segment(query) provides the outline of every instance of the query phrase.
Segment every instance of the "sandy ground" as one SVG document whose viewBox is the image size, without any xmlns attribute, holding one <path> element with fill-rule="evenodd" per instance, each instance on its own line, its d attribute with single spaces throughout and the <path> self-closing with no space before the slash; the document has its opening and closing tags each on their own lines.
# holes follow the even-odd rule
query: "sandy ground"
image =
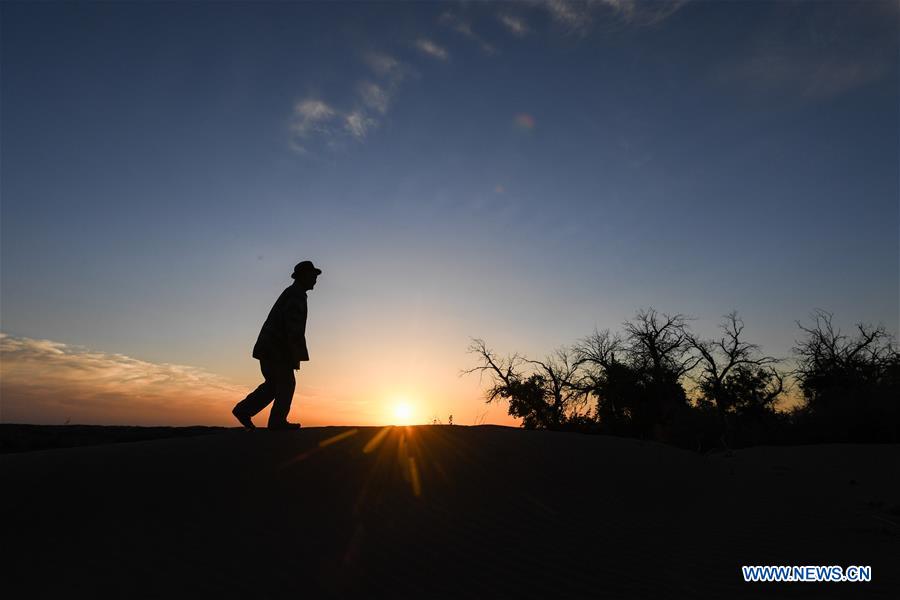
<svg viewBox="0 0 900 600">
<path fill-rule="evenodd" d="M 833 445 L 750 449 L 727 455 L 705 456 L 637 440 L 491 427 L 426 426 L 385 428 L 314 428 L 297 432 L 233 431 L 204 436 L 42 451 L 2 456 L 2 589 L 6 598 L 325 598 L 329 597 L 586 598 L 900 597 L 900 445 Z M 872 565 L 873 583 L 746 584 L 741 578 L 741 564 Z"/>
<path fill-rule="evenodd" d="M 0 423 L 0 453 L 26 452 L 30 451 L 113 443 L 123 443 L 173 437 L 185 437 L 225 432 L 227 428 L 198 426 L 192 427 L 151 427 L 84 425 L 44 425 L 6 424 Z"/>
</svg>

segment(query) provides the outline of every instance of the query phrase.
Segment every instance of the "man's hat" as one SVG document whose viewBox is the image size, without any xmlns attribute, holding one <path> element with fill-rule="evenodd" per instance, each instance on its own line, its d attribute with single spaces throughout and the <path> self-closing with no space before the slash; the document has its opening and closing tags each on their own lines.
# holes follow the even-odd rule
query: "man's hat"
<svg viewBox="0 0 900 600">
<path fill-rule="evenodd" d="M 291 277 L 295 279 L 299 276 L 304 274 L 311 273 L 317 275 L 321 274 L 323 272 L 321 270 L 315 267 L 311 261 L 302 261 L 295 266 Z"/>
</svg>

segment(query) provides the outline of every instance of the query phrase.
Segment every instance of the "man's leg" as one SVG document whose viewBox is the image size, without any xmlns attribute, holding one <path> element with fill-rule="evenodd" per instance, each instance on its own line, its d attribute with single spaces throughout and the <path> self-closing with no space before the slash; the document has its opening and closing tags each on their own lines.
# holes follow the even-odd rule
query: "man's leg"
<svg viewBox="0 0 900 600">
<path fill-rule="evenodd" d="M 243 418 L 248 419 L 255 415 L 268 405 L 274 399 L 276 392 L 276 387 L 274 383 L 267 374 L 266 364 L 261 361 L 260 365 L 265 381 L 261 384 L 244 399 L 235 406 L 232 412 L 244 424 Z"/>
<path fill-rule="evenodd" d="M 267 381 L 272 383 L 274 387 L 274 403 L 270 412 L 268 423 L 269 428 L 282 426 L 286 423 L 296 385 L 293 369 L 291 365 L 262 363 Z"/>
</svg>

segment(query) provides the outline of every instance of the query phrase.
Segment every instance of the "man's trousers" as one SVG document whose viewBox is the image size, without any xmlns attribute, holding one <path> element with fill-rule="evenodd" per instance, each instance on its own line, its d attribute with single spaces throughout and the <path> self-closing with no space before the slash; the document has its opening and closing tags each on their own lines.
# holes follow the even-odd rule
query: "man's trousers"
<svg viewBox="0 0 900 600">
<path fill-rule="evenodd" d="M 258 413 L 274 400 L 273 406 L 270 412 L 268 423 L 269 427 L 280 425 L 286 423 L 296 385 L 293 366 L 284 363 L 260 360 L 260 368 L 265 381 L 260 385 L 235 407 L 235 412 L 251 417 Z"/>
</svg>

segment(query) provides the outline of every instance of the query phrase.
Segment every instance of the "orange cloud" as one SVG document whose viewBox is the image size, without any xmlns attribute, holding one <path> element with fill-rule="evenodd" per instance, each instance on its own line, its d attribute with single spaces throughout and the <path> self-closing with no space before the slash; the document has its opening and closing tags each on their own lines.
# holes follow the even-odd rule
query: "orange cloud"
<svg viewBox="0 0 900 600">
<path fill-rule="evenodd" d="M 219 376 L 194 367 L 165 363 L 157 364 L 118 354 L 103 353 L 52 341 L 10 336 L 0 332 L 0 418 L 3 422 L 120 424 L 145 425 L 230 424 L 230 407 L 249 391 Z"/>
</svg>

